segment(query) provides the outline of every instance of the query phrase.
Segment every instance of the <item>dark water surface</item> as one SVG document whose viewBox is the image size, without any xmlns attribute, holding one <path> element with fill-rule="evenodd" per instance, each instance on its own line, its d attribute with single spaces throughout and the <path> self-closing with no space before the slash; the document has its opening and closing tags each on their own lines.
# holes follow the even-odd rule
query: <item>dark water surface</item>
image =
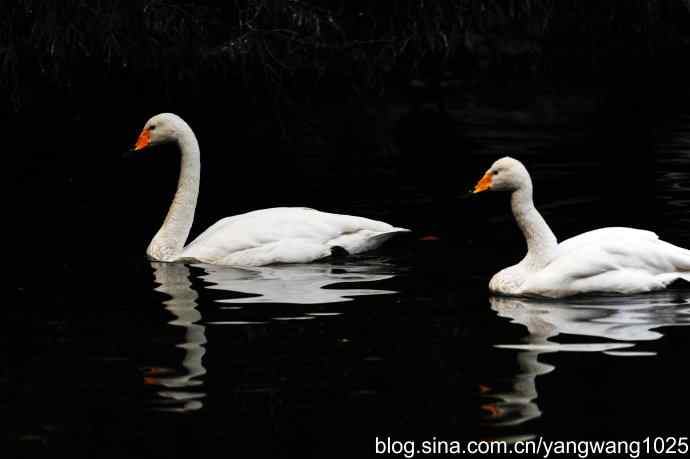
<svg viewBox="0 0 690 459">
<path fill-rule="evenodd" d="M 583 126 L 473 120 L 464 122 L 463 141 L 474 146 L 471 155 L 460 150 L 452 161 L 428 139 L 429 150 L 392 178 L 383 158 L 351 168 L 305 159 L 312 177 L 301 204 L 378 218 L 420 230 L 370 255 L 307 265 L 245 269 L 147 262 L 142 254 L 148 240 L 118 242 L 89 198 L 77 222 L 96 246 L 69 249 L 80 237 L 64 238 L 58 259 L 28 261 L 16 266 L 18 301 L 7 306 L 18 328 L 10 331 L 12 391 L 4 404 L 14 406 L 9 439 L 18 456 L 161 457 L 246 457 L 265 453 L 273 457 L 365 457 L 373 454 L 375 436 L 404 440 L 517 439 L 544 435 L 553 439 L 641 439 L 648 435 L 688 435 L 689 288 L 631 297 L 580 298 L 553 302 L 489 297 L 486 287 L 492 273 L 520 259 L 525 247 L 508 211 L 508 196 L 496 194 L 469 199 L 459 198 L 497 157 L 507 152 L 525 161 L 534 178 L 537 205 L 560 239 L 600 226 L 625 225 L 655 230 L 665 240 L 690 248 L 690 116 L 674 116 L 643 132 L 621 123 L 606 129 Z M 262 199 L 247 189 L 226 206 L 214 197 L 222 183 L 201 194 L 200 221 L 238 212 Z M 140 210 L 151 202 L 143 201 L 130 221 L 120 207 L 115 227 L 143 234 L 158 223 L 164 209 Z M 144 191 L 134 175 L 128 186 Z M 330 207 L 329 189 L 338 189 Z M 419 241 L 428 234 L 440 240 Z"/>
</svg>

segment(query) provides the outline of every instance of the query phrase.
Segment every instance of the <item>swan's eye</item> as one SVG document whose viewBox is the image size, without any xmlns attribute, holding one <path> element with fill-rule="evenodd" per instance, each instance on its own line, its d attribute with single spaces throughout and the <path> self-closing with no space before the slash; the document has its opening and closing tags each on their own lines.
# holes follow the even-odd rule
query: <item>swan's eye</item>
<svg viewBox="0 0 690 459">
<path fill-rule="evenodd" d="M 155 130 L 156 126 L 155 125 L 151 125 L 150 127 L 149 125 L 149 130 L 151 131 Z"/>
<path fill-rule="evenodd" d="M 493 175 L 498 175 L 499 171 L 495 171 L 494 170 Z"/>
</svg>

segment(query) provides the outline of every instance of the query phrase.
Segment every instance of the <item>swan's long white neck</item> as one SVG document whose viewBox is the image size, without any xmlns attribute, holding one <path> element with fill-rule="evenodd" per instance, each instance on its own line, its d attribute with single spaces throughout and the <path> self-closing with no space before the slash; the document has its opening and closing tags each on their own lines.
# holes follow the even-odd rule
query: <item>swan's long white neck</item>
<svg viewBox="0 0 690 459">
<path fill-rule="evenodd" d="M 182 122 L 177 131 L 177 142 L 181 155 L 181 165 L 177 191 L 163 224 L 152 240 L 147 250 L 147 254 L 150 258 L 161 261 L 172 261 L 182 252 L 193 222 L 199 189 L 200 173 L 200 152 L 198 142 L 191 128 Z"/>
<path fill-rule="evenodd" d="M 534 206 L 532 194 L 532 187 L 531 180 L 513 192 L 511 196 L 511 206 L 514 217 L 526 240 L 528 251 L 524 261 L 528 266 L 536 269 L 540 269 L 545 266 L 554 258 L 557 248 L 557 239 L 544 219 Z"/>
</svg>

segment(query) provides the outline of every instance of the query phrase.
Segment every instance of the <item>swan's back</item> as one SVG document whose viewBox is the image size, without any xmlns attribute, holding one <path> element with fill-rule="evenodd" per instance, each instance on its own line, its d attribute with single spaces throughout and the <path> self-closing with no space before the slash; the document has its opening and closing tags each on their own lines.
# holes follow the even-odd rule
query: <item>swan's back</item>
<svg viewBox="0 0 690 459">
<path fill-rule="evenodd" d="M 654 232 L 629 228 L 613 227 L 591 231 L 567 240 L 560 244 L 557 257 L 543 269 L 530 275 L 520 289 L 522 293 L 556 297 L 568 296 L 580 293 L 623 293 L 627 294 L 645 292 L 662 289 L 674 280 L 680 278 L 687 279 L 690 269 L 690 251 L 663 241 Z"/>
<path fill-rule="evenodd" d="M 357 253 L 374 248 L 387 239 L 386 235 L 408 230 L 394 227 L 386 223 L 361 217 L 329 213 L 302 207 L 282 207 L 254 211 L 221 219 L 201 234 L 185 248 L 180 258 L 219 264 L 255 266 L 283 262 L 309 262 L 329 255 L 332 246 L 341 246 L 350 253 Z"/>
<path fill-rule="evenodd" d="M 563 241 L 559 245 L 559 252 L 564 253 L 579 249 L 588 245 L 593 244 L 603 243 L 607 241 L 624 240 L 628 241 L 645 240 L 658 240 L 659 238 L 657 234 L 651 231 L 624 227 L 607 227 L 586 232 Z"/>
</svg>

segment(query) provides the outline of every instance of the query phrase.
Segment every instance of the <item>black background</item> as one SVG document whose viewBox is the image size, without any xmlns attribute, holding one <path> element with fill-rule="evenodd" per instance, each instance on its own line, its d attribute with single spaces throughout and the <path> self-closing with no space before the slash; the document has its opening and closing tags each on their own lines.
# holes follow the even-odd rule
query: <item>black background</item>
<svg viewBox="0 0 690 459">
<path fill-rule="evenodd" d="M 481 426 L 479 384 L 511 378 L 515 360 L 489 347 L 521 335 L 487 308 L 485 285 L 491 273 L 522 255 L 523 242 L 509 215 L 505 195 L 464 196 L 492 161 L 508 153 L 523 160 L 534 175 L 537 201 L 559 239 L 596 227 L 611 225 L 648 227 L 677 244 L 690 246 L 690 237 L 681 224 L 687 206 L 673 213 L 663 197 L 667 189 L 658 162 L 662 145 L 677 138 L 678 125 L 687 125 L 689 94 L 690 11 L 684 2 L 531 2 L 531 10 L 516 2 L 466 1 L 423 6 L 418 2 L 241 2 L 223 7 L 203 2 L 5 2 L 0 8 L 0 106 L 7 205 L 5 258 L 11 281 L 6 308 L 10 317 L 3 369 L 11 451 L 19 456 L 147 457 L 289 455 L 321 457 L 371 454 L 373 435 L 393 434 L 398 438 L 485 438 L 494 432 Z M 219 218 L 257 208 L 298 205 L 380 219 L 415 230 L 382 250 L 410 272 L 383 285 L 402 293 L 386 307 L 365 299 L 342 320 L 311 328 L 299 325 L 228 335 L 210 328 L 207 369 L 205 410 L 180 416 L 148 410 L 151 393 L 141 383 L 141 367 L 178 355 L 161 345 L 172 334 L 143 251 L 163 218 L 175 187 L 179 159 L 173 147 L 158 147 L 123 160 L 149 116 L 168 111 L 181 115 L 196 132 L 202 151 L 202 186 L 192 237 Z M 678 370 L 689 339 L 679 326 L 655 349 L 661 357 L 638 361 L 568 352 L 546 361 L 559 367 L 539 393 L 543 417 L 531 430 L 557 438 L 631 438 L 653 433 L 680 434 L 676 414 L 688 409 L 681 393 L 688 382 Z M 375 353 L 386 363 L 369 367 L 363 359 Z M 197 277 L 202 309 L 213 312 Z M 286 38 L 270 31 L 286 28 L 294 33 Z M 418 240 L 430 234 L 441 240 L 427 243 Z M 348 335 L 350 347 L 332 338 Z"/>
</svg>

